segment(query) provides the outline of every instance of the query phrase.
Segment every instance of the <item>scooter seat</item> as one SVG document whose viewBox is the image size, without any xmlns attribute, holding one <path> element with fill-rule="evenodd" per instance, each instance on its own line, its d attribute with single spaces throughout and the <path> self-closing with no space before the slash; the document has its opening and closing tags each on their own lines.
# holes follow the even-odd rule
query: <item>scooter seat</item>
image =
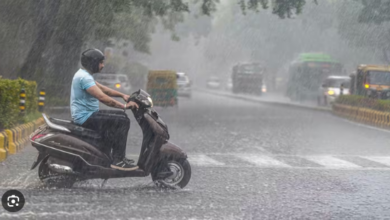
<svg viewBox="0 0 390 220">
<path fill-rule="evenodd" d="M 55 124 L 60 125 L 67 128 L 69 130 L 70 130 L 72 135 L 98 148 L 98 149 L 102 149 L 102 146 L 103 140 L 100 134 L 99 134 L 95 131 L 81 126 L 76 124 L 72 121 L 60 119 L 50 117 L 50 121 Z"/>
<path fill-rule="evenodd" d="M 88 133 L 90 135 L 95 135 L 100 137 L 100 136 L 96 131 L 86 128 L 83 127 L 74 123 L 73 121 L 66 120 L 54 118 L 50 118 L 50 120 L 52 123 L 60 125 L 65 127 L 71 131 L 71 133 L 78 134 L 84 133 Z"/>
</svg>

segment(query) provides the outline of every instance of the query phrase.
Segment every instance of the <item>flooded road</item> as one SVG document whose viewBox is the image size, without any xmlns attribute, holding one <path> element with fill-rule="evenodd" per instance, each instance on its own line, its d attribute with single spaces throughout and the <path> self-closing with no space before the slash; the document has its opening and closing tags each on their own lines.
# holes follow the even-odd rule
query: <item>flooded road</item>
<svg viewBox="0 0 390 220">
<path fill-rule="evenodd" d="M 43 187 L 37 176 L 37 170 L 28 171 L 36 156 L 36 150 L 30 146 L 0 164 L 0 194 L 9 189 L 19 189 L 27 199 L 24 209 L 15 214 L 0 210 L 0 219 L 379 219 L 390 215 L 390 163 L 389 132 L 358 126 L 336 117 L 330 113 L 255 103 L 198 92 L 194 92 L 192 99 L 180 99 L 179 109 L 156 109 L 167 124 L 171 135 L 171 141 L 185 149 L 192 167 L 192 178 L 184 190 L 159 190 L 153 184 L 150 177 L 138 178 L 110 179 L 102 189 L 100 180 L 92 180 L 78 183 L 71 189 L 56 189 Z M 132 123 L 128 139 L 127 156 L 136 159 L 141 145 L 141 132 L 132 115 L 130 117 Z M 66 115 L 51 115 L 55 117 L 66 118 Z"/>
</svg>

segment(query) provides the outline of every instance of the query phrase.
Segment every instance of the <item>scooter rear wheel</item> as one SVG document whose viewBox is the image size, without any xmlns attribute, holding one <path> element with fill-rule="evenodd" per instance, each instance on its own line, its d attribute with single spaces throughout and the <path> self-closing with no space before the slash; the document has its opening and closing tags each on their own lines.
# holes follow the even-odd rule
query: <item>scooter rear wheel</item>
<svg viewBox="0 0 390 220">
<path fill-rule="evenodd" d="M 39 167 L 38 170 L 38 174 L 39 178 L 45 185 L 49 187 L 70 188 L 73 186 L 76 181 L 76 177 L 74 176 L 58 173 L 55 172 L 50 169 L 48 165 L 48 159 L 45 159 L 45 160 L 41 162 Z"/>
<path fill-rule="evenodd" d="M 174 174 L 164 179 L 157 179 L 156 174 L 152 175 L 152 177 L 153 181 L 161 183 L 166 186 L 173 187 L 173 188 L 177 187 L 184 188 L 188 183 L 191 177 L 191 167 L 189 161 L 186 159 L 182 159 L 178 160 L 174 160 L 168 161 L 167 166 L 169 170 Z"/>
</svg>

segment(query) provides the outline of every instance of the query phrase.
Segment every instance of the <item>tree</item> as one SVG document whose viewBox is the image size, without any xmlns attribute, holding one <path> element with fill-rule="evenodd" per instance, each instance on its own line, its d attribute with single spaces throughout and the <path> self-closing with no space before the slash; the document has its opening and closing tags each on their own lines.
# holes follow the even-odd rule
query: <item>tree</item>
<svg viewBox="0 0 390 220">
<path fill-rule="evenodd" d="M 12 78 L 12 73 L 16 72 L 25 58 L 28 51 L 32 44 L 31 43 L 34 39 L 36 35 L 36 25 L 38 21 L 38 14 L 39 9 L 33 1 L 13 0 L 4 0 L 0 2 L 0 56 L 0 75 L 7 78 Z"/>
<path fill-rule="evenodd" d="M 29 39 L 31 43 L 27 44 L 26 56 L 20 69 L 13 68 L 19 77 L 36 80 L 40 83 L 52 84 L 52 92 L 62 90 L 67 92 L 71 76 L 78 66 L 79 54 L 87 45 L 91 46 L 91 42 L 102 42 L 98 44 L 103 47 L 109 44 L 112 38 L 132 40 L 135 49 L 148 53 L 148 44 L 150 40 L 150 35 L 158 21 L 162 22 L 166 28 L 173 32 L 176 24 L 184 21 L 184 14 L 193 10 L 195 5 L 199 10 L 199 14 L 209 16 L 216 11 L 220 0 L 168 0 L 156 1 L 134 0 L 115 0 L 105 1 L 85 0 L 81 1 L 77 0 L 32 0 L 27 2 L 20 0 L 5 0 L 0 3 L 2 14 L 6 19 L 2 20 L 0 24 L 11 29 L 16 27 L 17 39 L 22 38 L 30 28 L 33 32 Z M 272 8 L 272 12 L 282 18 L 288 18 L 301 12 L 306 0 L 236 0 L 243 13 L 250 11 L 257 11 L 261 8 Z M 11 42 L 14 36 L 5 34 L 4 42 Z M 12 53 L 12 47 L 16 49 L 18 45 L 15 41 L 8 50 Z M 25 23 L 31 23 L 31 28 L 26 27 Z M 19 20 L 11 17 L 24 18 Z"/>
<path fill-rule="evenodd" d="M 338 20 L 340 24 L 339 27 L 339 32 L 349 43 L 351 45 L 356 47 L 367 48 L 365 53 L 376 54 L 381 54 L 383 62 L 389 63 L 390 61 L 389 53 L 390 49 L 390 17 L 387 10 L 390 10 L 390 0 L 374 0 L 370 1 L 364 0 L 357 0 L 353 1 L 349 0 L 338 3 L 339 7 Z"/>
</svg>

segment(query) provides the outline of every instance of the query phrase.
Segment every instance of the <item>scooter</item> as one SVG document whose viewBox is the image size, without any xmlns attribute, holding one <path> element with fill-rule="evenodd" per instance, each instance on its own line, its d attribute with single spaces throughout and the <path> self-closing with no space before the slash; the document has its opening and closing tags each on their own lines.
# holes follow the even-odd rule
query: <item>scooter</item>
<svg viewBox="0 0 390 220">
<path fill-rule="evenodd" d="M 39 164 L 38 175 L 41 181 L 49 186 L 64 187 L 72 187 L 75 182 L 90 179 L 103 179 L 104 183 L 111 178 L 136 177 L 144 177 L 151 175 L 152 179 L 156 185 L 172 188 L 184 188 L 188 183 L 191 177 L 191 167 L 186 154 L 180 147 L 168 141 L 169 137 L 168 128 L 156 111 L 153 108 L 153 102 L 149 94 L 145 91 L 141 89 L 131 95 L 128 101 L 136 102 L 139 106 L 138 110 L 132 110 L 134 116 L 142 130 L 143 136 L 142 145 L 137 164 L 139 168 L 133 171 L 123 171 L 111 168 L 110 165 L 112 161 L 110 150 L 103 147 L 104 141 L 99 134 L 94 131 L 75 124 L 71 121 L 53 118 L 49 118 L 44 114 L 42 114 L 46 124 L 39 128 L 30 135 L 30 140 L 32 144 L 39 152 L 38 157 L 30 169 L 35 169 Z"/>
</svg>

